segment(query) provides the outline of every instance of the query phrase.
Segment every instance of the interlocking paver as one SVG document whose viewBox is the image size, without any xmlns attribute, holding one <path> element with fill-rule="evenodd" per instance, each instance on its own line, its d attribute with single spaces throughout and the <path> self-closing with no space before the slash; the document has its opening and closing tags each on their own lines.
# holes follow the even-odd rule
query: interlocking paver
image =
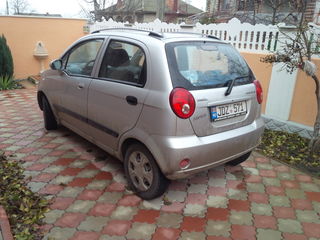
<svg viewBox="0 0 320 240">
<path fill-rule="evenodd" d="M 202 240 L 206 240 L 206 235 L 204 233 L 196 232 L 182 232 L 180 236 L 179 240 L 189 240 L 193 239 Z"/>
<path fill-rule="evenodd" d="M 88 213 L 91 208 L 95 205 L 95 202 L 93 201 L 85 200 L 87 201 L 81 200 L 76 200 L 74 203 L 69 206 L 66 210 L 68 212 L 73 212 Z"/>
<path fill-rule="evenodd" d="M 80 193 L 84 190 L 84 188 L 78 187 L 66 187 L 60 192 L 59 192 L 58 196 L 61 197 L 69 197 L 76 198 L 79 194 Z"/>
<path fill-rule="evenodd" d="M 166 195 L 166 197 L 167 197 L 169 201 L 173 201 L 184 202 L 186 198 L 187 194 L 187 192 L 179 191 L 173 191 L 169 190 Z"/>
<path fill-rule="evenodd" d="M 125 220 L 130 220 L 137 214 L 138 210 L 136 207 L 118 206 L 112 213 L 111 217 L 112 219 Z"/>
<path fill-rule="evenodd" d="M 44 187 L 47 183 L 37 182 L 30 182 L 26 185 L 30 188 L 31 191 L 36 192 L 37 192 Z"/>
<path fill-rule="evenodd" d="M 133 224 L 127 235 L 127 238 L 130 239 L 143 239 L 148 240 L 146 239 L 151 239 L 152 234 L 154 233 L 156 229 L 156 225 L 152 224 L 142 223 L 133 223 Z"/>
<path fill-rule="evenodd" d="M 44 194 L 53 201 L 44 220 L 47 224 L 42 228 L 47 230 L 44 239 L 105 239 L 109 240 L 168 239 L 224 240 L 231 239 L 268 239 L 311 240 L 320 239 L 320 181 L 299 171 L 255 153 L 245 162 L 236 167 L 220 166 L 198 174 L 188 179 L 172 181 L 166 193 L 157 199 L 145 201 L 126 189 L 127 184 L 121 162 L 110 156 L 97 147 L 62 126 L 56 131 L 45 131 L 43 127 L 42 113 L 38 108 L 36 101 L 36 91 L 31 89 L 0 92 L 1 101 L 0 108 L 0 149 L 4 150 L 13 159 L 24 160 L 25 176 L 29 179 L 28 187 L 33 191 Z"/>
<path fill-rule="evenodd" d="M 58 218 L 59 219 L 64 213 L 64 211 L 58 210 L 52 210 L 52 211 L 45 213 L 45 220 L 44 218 L 45 223 L 50 224 L 52 224 L 56 222 Z"/>
<path fill-rule="evenodd" d="M 250 192 L 256 192 L 263 193 L 265 192 L 265 188 L 263 184 L 255 183 L 247 183 L 247 191 Z"/>
<path fill-rule="evenodd" d="M 203 232 L 204 230 L 206 219 L 204 218 L 194 217 L 190 217 L 186 216 L 183 218 L 183 222 L 181 223 L 181 227 L 182 231 L 193 232 Z"/>
<path fill-rule="evenodd" d="M 93 181 L 87 185 L 87 189 L 93 189 L 104 190 L 106 187 L 107 186 L 109 185 L 109 181 L 105 180 L 95 180 Z"/>
<path fill-rule="evenodd" d="M 85 220 L 81 222 L 81 223 L 77 228 L 80 230 L 85 231 L 89 231 L 100 232 L 107 223 L 109 220 L 109 218 L 107 217 L 102 217 L 88 216 Z"/>
<path fill-rule="evenodd" d="M 301 223 L 299 221 L 290 219 L 278 219 L 278 222 L 279 230 L 283 232 L 294 233 L 303 233 Z"/>
<path fill-rule="evenodd" d="M 320 217 L 318 213 L 314 211 L 306 210 L 296 210 L 297 221 L 298 219 L 300 222 L 304 222 L 315 223 L 319 224 L 319 228 L 320 226 Z"/>
<path fill-rule="evenodd" d="M 290 203 L 289 198 L 284 196 L 280 196 L 270 195 L 269 200 L 271 206 L 275 206 L 290 207 Z"/>
<path fill-rule="evenodd" d="M 205 229 L 206 234 L 210 236 L 210 235 L 217 236 L 222 236 L 226 237 L 230 236 L 231 226 L 232 225 L 228 222 L 224 221 L 211 221 L 210 219 L 207 223 L 206 230 Z"/>
<path fill-rule="evenodd" d="M 48 240 L 53 239 L 66 240 L 72 237 L 77 230 L 74 228 L 67 228 L 55 227 L 51 229 L 49 233 L 49 234 L 44 238 Z"/>
<path fill-rule="evenodd" d="M 89 232 L 79 231 L 70 239 L 75 240 L 88 240 L 86 239 L 94 240 L 98 240 L 100 238 L 100 234 L 95 232 Z"/>
<path fill-rule="evenodd" d="M 56 226 L 63 227 L 74 228 L 78 226 L 85 218 L 86 215 L 81 213 L 65 213 L 62 217 L 58 219 L 58 220 L 55 224 Z"/>
<path fill-rule="evenodd" d="M 106 235 L 102 235 L 99 240 L 127 240 L 127 238 L 119 236 L 114 236 Z"/>
<path fill-rule="evenodd" d="M 207 200 L 207 205 L 208 207 L 221 208 L 227 208 L 228 206 L 228 198 L 219 196 L 209 196 Z"/>
<path fill-rule="evenodd" d="M 237 225 L 232 225 L 231 230 L 231 235 L 233 239 L 246 240 L 255 240 L 256 238 L 256 231 L 255 227 L 251 226 Z"/>
<path fill-rule="evenodd" d="M 254 203 L 254 201 L 251 205 L 251 211 L 253 214 L 264 215 L 271 216 L 272 214 L 272 209 L 270 205 L 268 204 L 264 204 Z"/>
<path fill-rule="evenodd" d="M 172 228 L 165 228 L 159 227 L 153 235 L 152 238 L 152 240 L 176 240 L 178 239 L 180 234 L 180 230 Z"/>
<path fill-rule="evenodd" d="M 286 193 L 287 197 L 291 198 L 292 199 L 306 199 L 306 196 L 303 190 L 299 189 L 286 189 Z"/>
<path fill-rule="evenodd" d="M 106 192 L 102 195 L 101 195 L 97 201 L 99 202 L 116 203 L 123 197 L 123 193 L 115 192 Z"/>
<path fill-rule="evenodd" d="M 175 228 L 179 228 L 181 223 L 183 219 L 183 217 L 181 214 L 169 213 L 162 213 L 157 219 L 157 223 L 156 221 L 157 226 L 161 227 L 170 228 L 168 227 Z"/>
<path fill-rule="evenodd" d="M 105 227 L 102 232 L 102 233 L 107 234 L 110 236 L 122 236 L 126 235 L 131 226 L 131 222 L 130 221 L 122 220 L 110 220 Z"/>
<path fill-rule="evenodd" d="M 257 229 L 257 239 L 262 240 L 268 240 L 272 239 L 273 240 L 279 240 L 283 239 L 281 235 L 281 232 L 275 230 L 267 229 Z"/>
<path fill-rule="evenodd" d="M 184 209 L 184 215 L 189 216 L 204 216 L 205 214 L 206 209 L 204 205 L 196 204 L 186 204 L 185 208 Z"/>
<path fill-rule="evenodd" d="M 231 210 L 230 219 L 231 224 L 244 225 L 251 225 L 253 224 L 253 220 L 252 215 L 250 212 L 238 211 L 232 211 Z"/>
</svg>

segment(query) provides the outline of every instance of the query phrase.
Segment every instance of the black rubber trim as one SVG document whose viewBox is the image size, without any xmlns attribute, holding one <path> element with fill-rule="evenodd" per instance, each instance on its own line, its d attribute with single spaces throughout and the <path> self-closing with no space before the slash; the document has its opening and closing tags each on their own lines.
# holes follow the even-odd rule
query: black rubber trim
<svg viewBox="0 0 320 240">
<path fill-rule="evenodd" d="M 98 123 L 87 118 L 70 110 L 58 105 L 54 105 L 55 108 L 59 111 L 67 114 L 77 119 L 90 125 L 95 128 L 100 130 L 116 138 L 120 137 L 119 136 L 119 134 L 111 129 L 104 126 L 99 123 Z"/>
</svg>

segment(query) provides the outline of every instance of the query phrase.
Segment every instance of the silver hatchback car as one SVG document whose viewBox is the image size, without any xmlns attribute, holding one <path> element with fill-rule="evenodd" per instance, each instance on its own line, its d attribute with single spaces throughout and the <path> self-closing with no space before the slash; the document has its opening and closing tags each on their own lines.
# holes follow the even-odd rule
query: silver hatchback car
<svg viewBox="0 0 320 240">
<path fill-rule="evenodd" d="M 44 72 L 38 88 L 38 102 L 44 117 L 45 128 L 49 130 L 56 129 L 59 124 L 63 125 L 100 147 L 123 162 L 128 183 L 132 190 L 143 199 L 151 199 L 163 194 L 168 185 L 169 179 L 185 178 L 191 175 L 225 163 L 236 165 L 246 160 L 259 141 L 264 129 L 264 123 L 260 114 L 262 98 L 262 88 L 243 58 L 232 46 L 212 36 L 190 33 L 160 33 L 130 29 L 105 29 L 86 36 L 74 43 L 60 58 L 51 63 L 51 69 Z"/>
</svg>

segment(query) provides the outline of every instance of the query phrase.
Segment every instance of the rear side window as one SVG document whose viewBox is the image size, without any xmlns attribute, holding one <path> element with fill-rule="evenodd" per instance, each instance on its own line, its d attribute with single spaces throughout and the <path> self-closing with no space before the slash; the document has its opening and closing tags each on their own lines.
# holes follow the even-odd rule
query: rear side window
<svg viewBox="0 0 320 240">
<path fill-rule="evenodd" d="M 189 90 L 212 88 L 226 87 L 230 81 L 236 78 L 235 85 L 241 85 L 251 83 L 253 82 L 253 74 L 244 60 L 236 50 L 231 46 L 223 43 L 205 42 L 188 42 L 168 43 L 166 46 L 166 50 L 173 87 L 182 87 Z"/>
</svg>

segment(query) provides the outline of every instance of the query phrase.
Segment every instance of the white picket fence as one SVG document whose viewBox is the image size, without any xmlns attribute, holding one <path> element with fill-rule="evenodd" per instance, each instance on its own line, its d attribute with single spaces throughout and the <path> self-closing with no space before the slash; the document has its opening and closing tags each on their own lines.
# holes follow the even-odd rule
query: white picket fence
<svg viewBox="0 0 320 240">
<path fill-rule="evenodd" d="M 280 33 L 277 26 L 260 24 L 254 25 L 247 23 L 241 23 L 238 19 L 234 18 L 227 23 L 213 24 L 204 25 L 199 23 L 193 25 L 189 25 L 184 23 L 180 24 L 165 23 L 158 20 L 148 23 L 137 23 L 131 24 L 119 22 L 116 22 L 111 19 L 107 21 L 97 22 L 90 26 L 90 32 L 107 28 L 128 27 L 159 32 L 192 32 L 205 34 L 215 36 L 230 43 L 240 51 L 257 52 L 265 52 L 277 50 L 279 46 L 279 38 Z"/>
</svg>

